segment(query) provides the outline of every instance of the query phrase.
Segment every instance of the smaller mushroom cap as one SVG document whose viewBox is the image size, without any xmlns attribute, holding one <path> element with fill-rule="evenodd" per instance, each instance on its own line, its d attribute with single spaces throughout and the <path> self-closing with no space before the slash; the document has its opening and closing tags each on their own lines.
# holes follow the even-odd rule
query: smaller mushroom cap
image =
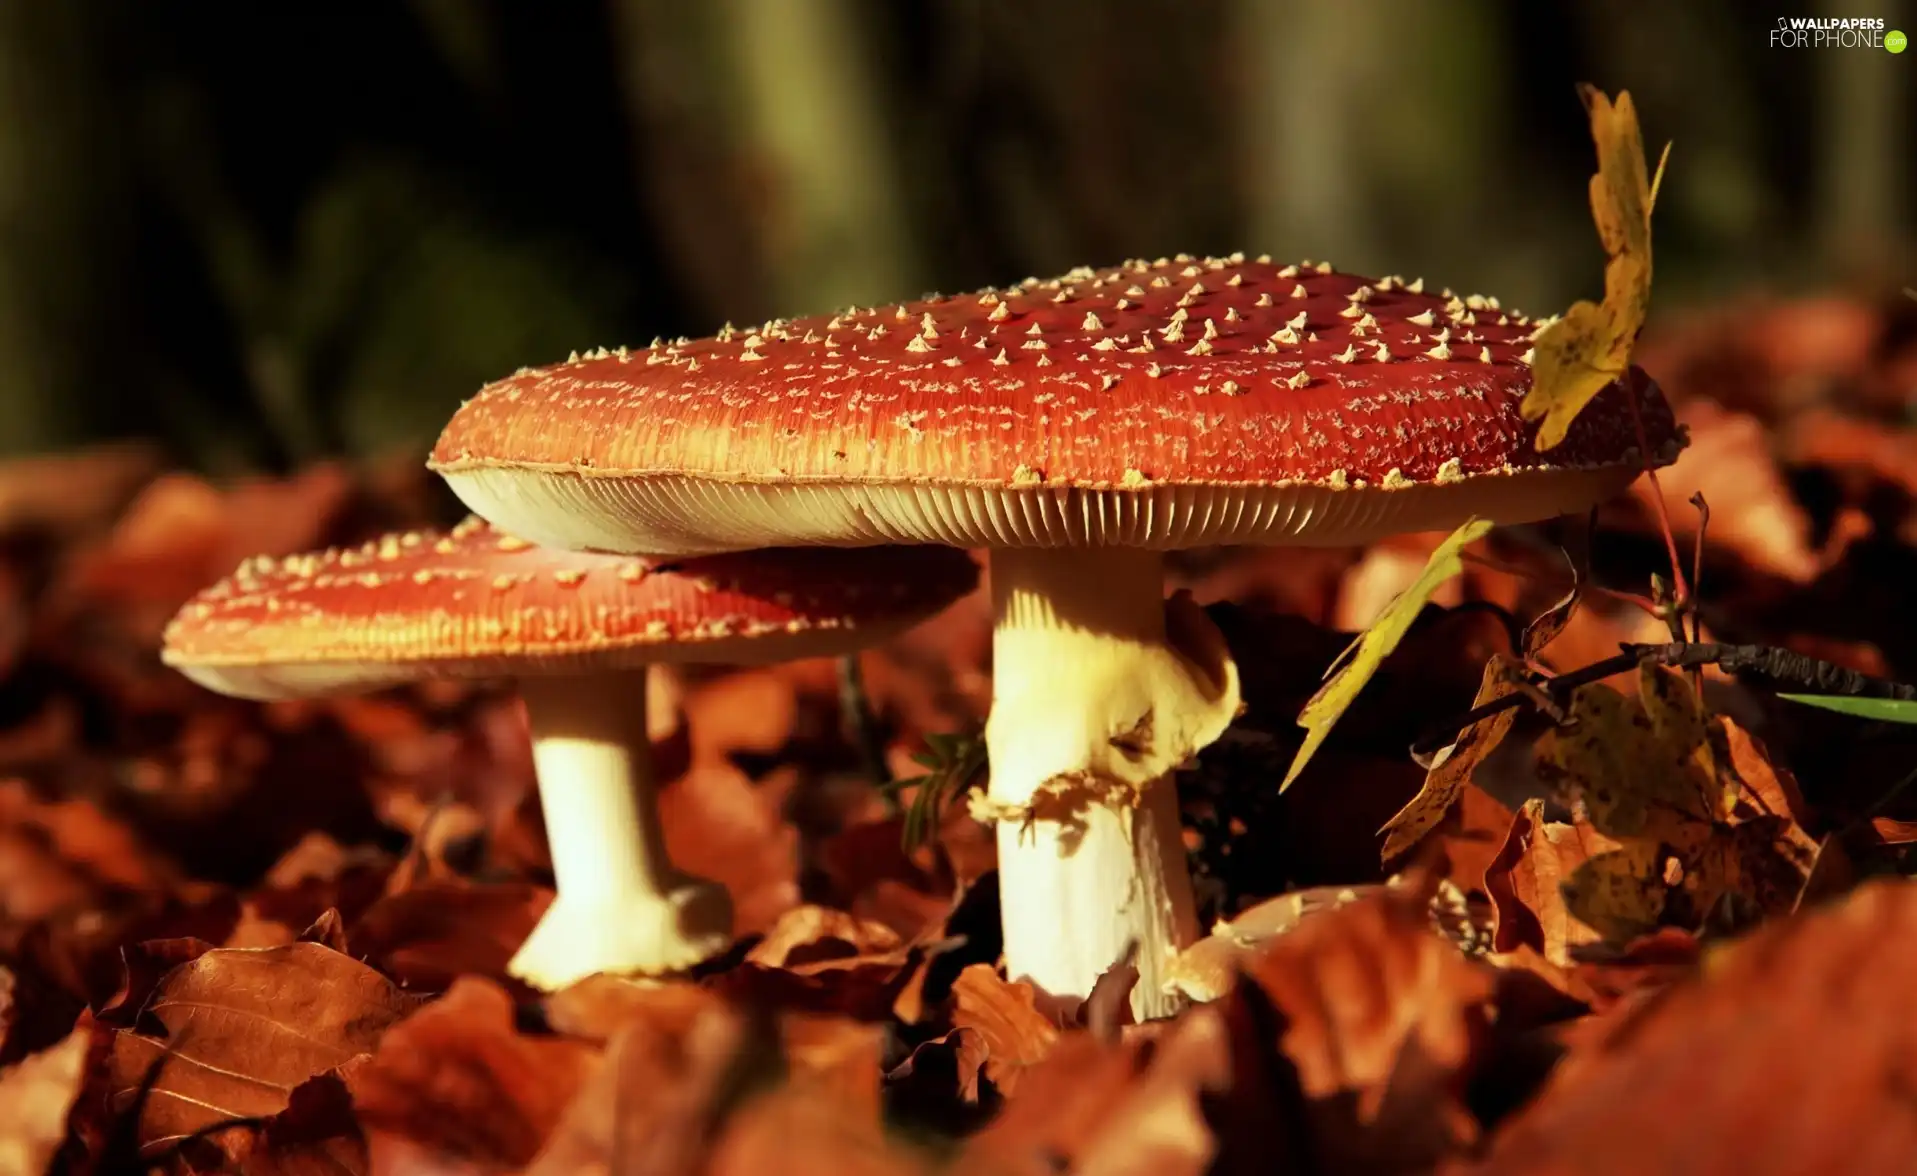
<svg viewBox="0 0 1917 1176">
<path fill-rule="evenodd" d="M 163 661 L 212 691 L 248 698 L 293 698 L 366 690 L 434 677 L 483 678 L 609 670 L 655 662 L 757 664 L 845 653 L 883 640 L 948 606 L 976 586 L 978 568 L 964 552 L 937 548 L 875 547 L 853 551 L 765 550 L 670 562 L 537 548 L 473 518 L 446 532 L 394 533 L 355 549 L 250 560 L 184 605 L 165 631 Z"/>
</svg>

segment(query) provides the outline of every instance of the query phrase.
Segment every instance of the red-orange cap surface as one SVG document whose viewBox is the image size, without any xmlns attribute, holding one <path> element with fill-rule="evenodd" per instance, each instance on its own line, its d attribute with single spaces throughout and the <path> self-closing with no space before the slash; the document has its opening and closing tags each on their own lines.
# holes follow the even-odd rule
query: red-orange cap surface
<svg viewBox="0 0 1917 1176">
<path fill-rule="evenodd" d="M 1518 407 L 1531 382 L 1531 338 L 1543 325 L 1480 297 L 1425 292 L 1421 283 L 1361 278 L 1319 266 L 1184 256 L 1028 281 L 1011 288 L 788 321 L 640 350 L 601 351 L 490 384 L 452 418 L 431 463 L 477 513 L 554 545 L 668 553 L 786 544 L 940 543 L 993 546 L 1111 543 L 1166 548 L 1225 542 L 1347 542 L 1456 523 L 1472 513 L 1510 523 L 1582 508 L 1621 489 L 1641 466 L 1624 390 L 1610 387 L 1583 412 L 1563 444 L 1541 455 Z M 1673 461 L 1682 441 L 1662 396 L 1634 370 L 1653 462 Z"/>
<path fill-rule="evenodd" d="M 758 551 L 655 565 L 631 558 L 542 549 L 471 519 L 448 532 L 395 534 L 357 549 L 253 560 L 185 605 L 166 631 L 163 660 L 211 690 L 244 697 L 287 698 L 372 688 L 430 677 L 499 677 L 612 669 L 658 661 L 748 664 L 841 653 L 874 643 L 942 609 L 974 587 L 978 569 L 963 552 L 929 548 L 874 547 L 854 552 L 811 550 Z"/>
</svg>

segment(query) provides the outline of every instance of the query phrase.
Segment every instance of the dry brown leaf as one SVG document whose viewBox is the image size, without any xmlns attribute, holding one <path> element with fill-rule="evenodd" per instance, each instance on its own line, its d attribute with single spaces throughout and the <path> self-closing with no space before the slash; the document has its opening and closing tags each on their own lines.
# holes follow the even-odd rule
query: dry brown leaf
<svg viewBox="0 0 1917 1176">
<path fill-rule="evenodd" d="M 1689 429 L 1691 444 L 1683 460 L 1660 473 L 1656 491 L 1648 478 L 1633 483 L 1632 494 L 1652 512 L 1659 489 L 1675 535 L 1687 545 L 1694 541 L 1701 517 L 1689 500 L 1701 492 L 1710 508 L 1706 552 L 1735 554 L 1748 567 L 1798 584 L 1808 583 L 1820 572 L 1822 563 L 1810 540 L 1810 520 L 1785 483 L 1766 430 L 1756 418 L 1726 411 L 1709 401 L 1694 400 L 1679 407 L 1676 419 Z"/>
<path fill-rule="evenodd" d="M 241 1134 L 230 1133 L 226 1148 L 235 1156 L 233 1166 L 246 1176 L 370 1176 L 375 1170 L 364 1133 L 355 1119 L 346 1075 L 353 1073 L 364 1058 L 337 1070 L 314 1076 L 291 1090 L 286 1109 Z M 214 1156 L 206 1156 L 208 1162 L 218 1163 Z"/>
<path fill-rule="evenodd" d="M 246 479 L 221 489 L 187 474 L 168 474 L 147 484 L 120 519 L 105 545 L 75 564 L 67 588 L 76 598 L 113 607 L 116 623 L 150 647 L 157 647 L 160 633 L 173 611 L 196 591 L 233 570 L 241 560 L 257 554 L 287 555 L 317 547 L 350 498 L 351 480 L 341 467 L 321 464 L 286 479 Z"/>
<path fill-rule="evenodd" d="M 468 977 L 456 981 L 445 995 L 387 1031 L 372 1058 L 359 1067 L 351 1083 L 352 1102 L 376 1149 L 404 1140 L 414 1154 L 425 1153 L 434 1165 L 451 1163 L 470 1170 L 514 1171 L 528 1164 L 538 1152 L 598 1059 L 597 1050 L 582 1041 L 524 1035 L 514 1028 L 512 1000 L 502 988 L 482 978 Z"/>
<path fill-rule="evenodd" d="M 888 953 L 901 948 L 902 941 L 896 932 L 879 922 L 861 919 L 844 911 L 808 904 L 785 912 L 746 956 L 747 961 L 769 967 L 792 967 L 822 961 Z"/>
<path fill-rule="evenodd" d="M 1042 1060 L 1058 1037 L 1058 1028 L 1037 1010 L 1035 989 L 1027 982 L 1008 983 L 990 965 L 976 964 L 964 968 L 952 985 L 954 1031 L 971 1039 L 977 1048 L 969 1059 L 961 1047 L 961 1096 L 974 1101 L 979 1095 L 977 1080 L 982 1075 L 1003 1097 L 1014 1097 L 1023 1071 Z"/>
<path fill-rule="evenodd" d="M 1618 850 L 1618 844 L 1586 826 L 1547 821 L 1543 801 L 1530 801 L 1514 817 L 1504 846 L 1486 874 L 1485 883 L 1494 911 L 1493 949 L 1508 954 L 1529 947 L 1559 968 L 1571 965 L 1573 950 L 1598 941 L 1601 934 L 1570 914 L 1562 889 L 1568 878 L 1590 858 Z"/>
<path fill-rule="evenodd" d="M 0 1176 L 42 1176 L 69 1135 L 69 1117 L 84 1088 L 95 1041 L 92 1028 L 83 1025 L 54 1047 L 33 1055 L 0 1072 Z"/>
<path fill-rule="evenodd" d="M 442 991 L 464 974 L 506 981 L 506 965 L 552 901 L 552 890 L 525 883 L 474 884 L 459 882 L 431 882 L 384 898 L 370 906 L 348 930 L 353 951 L 412 989 Z"/>
<path fill-rule="evenodd" d="M 1208 934 L 1179 954 L 1167 969 L 1165 984 L 1178 988 L 1189 999 L 1203 1003 L 1223 997 L 1238 983 L 1244 967 L 1259 956 L 1271 940 L 1294 931 L 1303 919 L 1357 901 L 1376 887 L 1372 883 L 1359 887 L 1315 887 L 1289 892 L 1250 906 L 1227 920 L 1220 919 Z"/>
<path fill-rule="evenodd" d="M 780 1019 L 780 1037 L 793 1082 L 812 1089 L 855 1116 L 877 1124 L 881 1116 L 882 1060 L 886 1034 L 885 1026 L 838 1017 L 788 1013 Z"/>
<path fill-rule="evenodd" d="M 1909 1172 L 1917 1161 L 1917 1121 L 1907 1106 L 1912 1057 L 1917 1057 L 1917 1017 L 1909 1000 L 1908 977 L 1917 971 L 1917 886 L 1901 881 L 1870 882 L 1835 908 L 1774 923 L 1713 956 L 1698 976 L 1601 1023 L 1601 1032 L 1575 1049 L 1534 1102 L 1496 1136 L 1484 1162 L 1456 1170 L 1463 1176 L 1502 1176 L 1507 1173 L 1765 1176 L 1817 1172 L 1864 1176 Z"/>
<path fill-rule="evenodd" d="M 0 463 L 0 533 L 15 534 L 32 530 L 49 530 L 67 535 L 86 534 L 105 528 L 143 486 L 160 472 L 163 455 L 151 445 L 116 443 L 60 454 L 12 458 Z"/>
<path fill-rule="evenodd" d="M 1308 1102 L 1314 1148 L 1327 1172 L 1410 1171 L 1475 1143 L 1478 1123 L 1462 1103 L 1475 1052 L 1489 1019 L 1494 976 L 1433 931 L 1428 917 L 1432 881 L 1382 889 L 1359 901 L 1304 921 L 1294 932 L 1276 939 L 1250 967 L 1236 1000 L 1267 1003 L 1282 1027 L 1280 1039 L 1270 1044 L 1294 1067 L 1300 1093 Z"/>
<path fill-rule="evenodd" d="M 892 955 L 826 962 L 795 970 L 746 963 L 706 978 L 703 985 L 736 1006 L 774 1010 L 828 1014 L 875 1022 L 887 1021 L 920 977 L 921 950 Z"/>
<path fill-rule="evenodd" d="M 716 1007 L 703 1010 L 670 1031 L 644 1020 L 630 1023 L 609 1042 L 603 1063 L 584 1085 L 541 1152 L 525 1170 L 525 1176 L 577 1176 L 581 1173 L 624 1173 L 643 1156 L 646 1172 L 665 1176 L 693 1176 L 704 1171 L 714 1129 L 726 1111 L 725 1100 L 736 1091 L 742 1062 L 751 1040 L 744 1022 L 730 1010 Z"/>
<path fill-rule="evenodd" d="M 270 869 L 259 885 L 242 900 L 239 922 L 221 947 L 268 947 L 296 941 L 301 931 L 330 909 L 351 923 L 381 896 L 394 863 L 390 856 L 372 847 L 345 848 L 327 834 L 315 831 L 300 840 Z"/>
<path fill-rule="evenodd" d="M 42 800 L 21 780 L 0 781 L 0 945 L 11 945 L 27 926 L 79 911 L 125 911 L 143 906 L 179 886 L 178 871 L 152 853 L 131 827 L 88 801 L 76 799 Z"/>
<path fill-rule="evenodd" d="M 888 1140 L 875 1122 L 814 1090 L 786 1087 L 749 1101 L 729 1119 L 702 1171 L 709 1176 L 919 1176 L 932 1172 L 929 1158 L 914 1155 Z"/>
<path fill-rule="evenodd" d="M 903 818 L 894 817 L 852 823 L 825 840 L 818 850 L 819 867 L 830 883 L 832 900 L 862 918 L 882 923 L 904 938 L 913 938 L 936 932 L 952 908 L 953 880 L 937 877 L 932 847 L 920 847 L 909 854 L 903 847 Z M 909 760 L 896 768 L 903 778 L 924 769 Z M 978 829 L 968 814 L 956 814 Z"/>
<path fill-rule="evenodd" d="M 0 1067 L 9 1066 L 62 1040 L 80 1013 L 84 1003 L 75 995 L 62 991 L 41 974 L 22 962 L 9 966 L 0 965 Z"/>
<path fill-rule="evenodd" d="M 1111 1173 L 1164 1173 L 1168 1176 L 1202 1172 L 1218 1147 L 1200 1099 L 1221 1096 L 1233 1083 L 1233 1044 L 1224 1018 L 1216 1007 L 1202 1007 L 1186 1013 L 1153 1038 L 1108 1043 L 1085 1031 L 1062 1036 L 1050 1054 L 1026 1073 L 1021 1095 L 965 1148 L 958 1171 L 967 1174 Z M 1260 1150 L 1273 1154 L 1279 1141 L 1266 1137 Z"/>
<path fill-rule="evenodd" d="M 755 782 L 729 763 L 695 763 L 690 771 L 661 790 L 660 811 L 671 859 L 687 872 L 724 884 L 734 902 L 734 935 L 743 935 L 768 928 L 786 911 L 799 903 L 797 832 L 780 816 L 778 790 Z"/>
<path fill-rule="evenodd" d="M 548 1021 L 558 1032 L 603 1044 L 633 1023 L 644 1023 L 657 1033 L 669 1035 L 678 1033 L 696 1017 L 726 1007 L 723 997 L 709 988 L 690 983 L 629 979 L 601 974 L 591 976 L 543 999 Z"/>
<path fill-rule="evenodd" d="M 385 1030 L 412 1011 L 414 1002 L 371 967 L 318 944 L 300 943 L 270 949 L 213 949 L 165 974 L 139 1013 L 139 1030 L 117 1030 L 109 1061 L 111 1105 L 126 1110 L 152 1077 L 135 1127 L 142 1154 L 154 1154 L 186 1136 L 231 1118 L 266 1118 L 286 1109 L 289 1093 L 302 1082 L 373 1051 Z"/>
<path fill-rule="evenodd" d="M 1518 711 L 1511 708 L 1461 731 L 1447 755 L 1428 772 L 1422 790 L 1380 830 L 1385 837 L 1380 858 L 1388 863 L 1403 856 L 1456 814 L 1461 795 L 1470 785 L 1474 770 L 1499 746 L 1517 719 Z M 1495 656 L 1486 664 L 1483 681 L 1472 703 L 1474 708 L 1493 702 L 1517 689 L 1510 675 L 1517 667 L 1506 658 Z M 1466 885 L 1476 885 L 1475 880 L 1467 878 Z"/>
</svg>

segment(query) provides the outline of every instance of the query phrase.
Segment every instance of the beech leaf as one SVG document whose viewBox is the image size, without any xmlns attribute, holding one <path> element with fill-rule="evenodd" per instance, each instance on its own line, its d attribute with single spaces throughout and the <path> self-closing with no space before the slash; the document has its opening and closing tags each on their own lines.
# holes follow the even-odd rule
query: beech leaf
<svg viewBox="0 0 1917 1176">
<path fill-rule="evenodd" d="M 272 948 L 211 950 L 165 974 L 142 1009 L 138 1030 L 118 1030 L 108 1064 L 114 1105 L 130 1105 L 150 1078 L 136 1131 L 143 1154 L 156 1154 L 169 1144 L 229 1120 L 267 1118 L 285 1110 L 290 1092 L 306 1080 L 375 1050 L 384 1031 L 410 1013 L 416 1003 L 375 969 L 317 943 L 298 943 Z"/>
</svg>

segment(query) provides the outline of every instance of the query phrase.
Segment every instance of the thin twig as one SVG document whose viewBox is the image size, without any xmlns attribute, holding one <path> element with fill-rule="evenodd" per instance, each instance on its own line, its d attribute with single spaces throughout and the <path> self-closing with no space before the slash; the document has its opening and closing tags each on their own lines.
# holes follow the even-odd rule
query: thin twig
<svg viewBox="0 0 1917 1176">
<path fill-rule="evenodd" d="M 1546 680 L 1533 680 L 1527 684 L 1548 693 L 1553 699 L 1564 700 L 1574 689 L 1651 664 L 1677 669 L 1693 669 L 1713 664 L 1734 675 L 1749 676 L 1798 691 L 1863 698 L 1917 700 L 1917 686 L 1866 675 L 1834 663 L 1774 646 L 1675 642 L 1666 644 L 1623 643 L 1620 654 Z M 1456 737 L 1457 733 L 1483 720 L 1527 703 L 1536 704 L 1530 692 L 1522 689 L 1431 725 L 1410 748 L 1414 758 L 1430 757 Z"/>
<path fill-rule="evenodd" d="M 1556 573 L 1522 567 L 1471 552 L 1460 552 L 1461 561 L 1468 565 L 1522 579 L 1555 581 L 1560 578 Z M 1590 582 L 1583 585 L 1585 591 L 1637 608 L 1654 617 L 1662 616 L 1653 600 L 1643 595 Z"/>
<path fill-rule="evenodd" d="M 1691 590 L 1694 599 L 1701 596 L 1701 578 L 1706 538 L 1711 512 L 1703 493 L 1699 491 L 1693 494 L 1689 500 L 1699 513 L 1699 519 L 1693 554 Z M 1691 616 L 1691 641 L 1702 641 L 1701 617 L 1693 610 Z"/>
<path fill-rule="evenodd" d="M 1668 511 L 1666 507 L 1642 415 L 1636 381 L 1627 379 L 1622 381 L 1639 451 L 1652 491 L 1652 496 L 1672 571 L 1674 600 L 1680 611 L 1689 603 L 1690 596 Z M 1674 634 L 1681 640 L 1686 635 L 1680 626 Z"/>
</svg>

